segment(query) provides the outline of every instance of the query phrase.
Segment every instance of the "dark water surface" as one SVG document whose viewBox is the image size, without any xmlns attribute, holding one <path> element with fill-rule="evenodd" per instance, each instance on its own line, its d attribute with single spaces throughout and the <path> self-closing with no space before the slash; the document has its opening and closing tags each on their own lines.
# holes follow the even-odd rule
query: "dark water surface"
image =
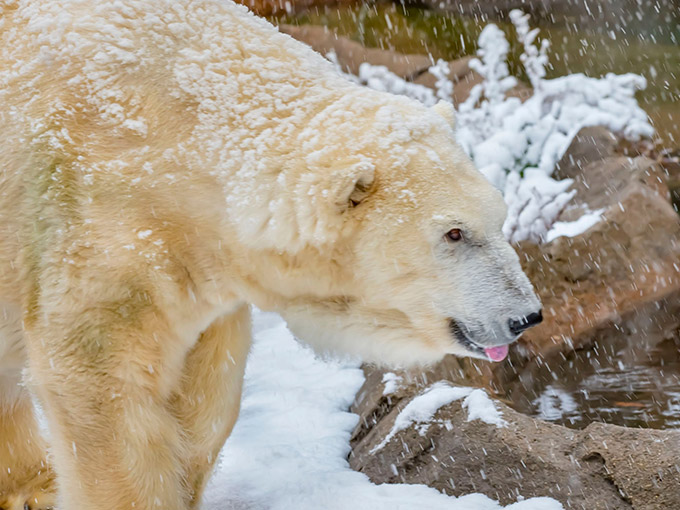
<svg viewBox="0 0 680 510">
<path fill-rule="evenodd" d="M 520 412 L 573 428 L 582 428 L 593 422 L 602 422 L 632 427 L 653 428 L 680 428 L 680 340 L 666 339 L 655 345 L 643 341 L 634 346 L 618 350 L 597 345 L 592 349 L 580 352 L 561 364 L 561 369 L 544 372 L 534 380 L 535 385 L 512 395 L 510 405 Z"/>
</svg>

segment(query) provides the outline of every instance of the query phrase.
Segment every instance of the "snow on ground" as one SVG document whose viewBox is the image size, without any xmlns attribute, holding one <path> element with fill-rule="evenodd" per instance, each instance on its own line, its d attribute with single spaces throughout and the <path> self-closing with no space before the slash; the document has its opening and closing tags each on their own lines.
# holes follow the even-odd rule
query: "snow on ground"
<svg viewBox="0 0 680 510">
<path fill-rule="evenodd" d="M 474 494 L 454 498 L 422 485 L 373 485 L 364 474 L 352 470 L 347 461 L 351 433 L 359 418 L 348 411 L 355 394 L 365 379 L 357 363 L 345 361 L 325 361 L 315 357 L 311 350 L 297 343 L 279 316 L 255 311 L 254 326 L 255 340 L 248 363 L 241 414 L 233 432 L 223 450 L 214 476 L 205 494 L 203 507 L 207 510 L 478 510 L 499 510 L 502 506 L 482 494 Z M 559 510 L 563 508 L 557 501 L 547 498 L 534 498 L 503 507 L 508 510 Z"/>
<path fill-rule="evenodd" d="M 473 389 L 463 402 L 463 408 L 467 409 L 468 413 L 467 421 L 480 420 L 488 424 L 493 424 L 499 427 L 503 427 L 508 423 L 502 418 L 502 414 L 497 410 L 494 403 L 488 396 L 484 390 L 478 389 Z"/>
</svg>

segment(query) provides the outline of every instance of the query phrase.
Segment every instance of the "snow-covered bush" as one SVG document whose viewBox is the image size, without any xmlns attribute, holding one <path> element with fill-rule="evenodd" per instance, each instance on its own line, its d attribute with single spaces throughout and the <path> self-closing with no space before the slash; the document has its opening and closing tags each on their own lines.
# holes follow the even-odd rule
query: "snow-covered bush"
<svg viewBox="0 0 680 510">
<path fill-rule="evenodd" d="M 457 139 L 479 169 L 504 195 L 508 208 L 508 217 L 503 231 L 512 243 L 523 240 L 544 241 L 561 212 L 575 194 L 569 190 L 573 181 L 567 179 L 558 181 L 552 178 L 556 164 L 563 155 L 580 129 L 590 126 L 603 126 L 630 140 L 653 136 L 653 130 L 646 113 L 639 106 L 635 98 L 636 91 L 646 88 L 645 78 L 634 74 L 617 75 L 610 73 L 602 78 L 588 77 L 582 74 L 574 74 L 549 80 L 545 79 L 549 42 L 545 39 L 537 46 L 538 29 L 529 29 L 529 16 L 518 10 L 509 13 L 519 41 L 524 48 L 520 58 L 533 89 L 533 95 L 523 103 L 518 97 L 508 97 L 508 92 L 517 85 L 517 79 L 509 74 L 507 63 L 509 45 L 502 31 L 492 24 L 486 26 L 479 37 L 477 57 L 471 60 L 470 67 L 482 77 L 483 81 L 473 87 L 467 100 L 458 106 Z M 371 88 L 409 96 L 429 106 L 441 99 L 451 101 L 452 88 L 447 62 L 439 61 L 428 70 L 437 78 L 434 90 L 405 81 L 382 66 L 361 65 L 359 75 L 354 80 Z"/>
<path fill-rule="evenodd" d="M 332 51 L 326 54 L 327 58 L 336 65 L 339 71 L 352 81 L 363 85 L 373 89 L 399 95 L 404 95 L 417 100 L 428 106 L 434 105 L 439 99 L 439 91 L 436 95 L 431 88 L 406 81 L 397 75 L 393 73 L 385 66 L 374 65 L 365 62 L 360 64 L 358 77 L 343 72 L 338 62 L 336 53 Z M 451 92 L 448 97 L 449 102 L 453 89 L 451 83 Z M 446 66 L 446 73 L 448 73 L 448 66 Z M 450 82 L 446 76 L 444 79 Z M 433 66 L 431 70 L 438 66 Z"/>
<path fill-rule="evenodd" d="M 510 18 L 515 28 L 518 38 L 523 44 L 523 52 L 520 59 L 524 67 L 530 82 L 534 90 L 539 90 L 546 74 L 545 67 L 548 63 L 547 51 L 550 45 L 547 39 L 542 40 L 540 47 L 536 47 L 534 43 L 539 32 L 539 28 L 531 30 L 529 26 L 529 15 L 522 12 L 521 10 L 516 9 L 510 12 Z"/>
<path fill-rule="evenodd" d="M 434 105 L 437 101 L 436 96 L 430 88 L 420 85 L 408 82 L 389 71 L 387 67 L 383 66 L 375 66 L 368 63 L 362 63 L 359 67 L 359 76 L 360 83 L 374 89 L 402 95 L 406 95 L 423 103 L 428 106 Z"/>
<path fill-rule="evenodd" d="M 548 41 L 543 39 L 539 48 L 535 45 L 538 29 L 529 30 L 528 16 L 516 9 L 509 14 L 524 50 L 520 58 L 533 88 L 533 95 L 523 103 L 519 98 L 505 96 L 515 80 L 509 75 L 505 64 L 509 47 L 502 32 L 493 25 L 486 26 L 479 39 L 478 58 L 469 65 L 485 79 L 482 83 L 473 87 L 470 96 L 459 108 L 458 139 L 483 174 L 502 191 L 509 209 L 504 231 L 509 240 L 516 242 L 525 239 L 542 241 L 574 193 L 569 191 L 571 180 L 556 181 L 551 177 L 557 163 L 581 128 L 589 126 L 603 126 L 630 139 L 653 135 L 653 131 L 646 114 L 639 106 L 634 96 L 636 91 L 647 86 L 644 78 L 635 74 L 615 75 L 610 73 L 603 78 L 592 78 L 579 73 L 546 81 L 546 72 Z"/>
<path fill-rule="evenodd" d="M 438 100 L 452 101 L 451 100 L 454 89 L 453 83 L 449 77 L 450 69 L 448 63 L 440 58 L 435 65 L 430 67 L 429 71 L 436 79 L 435 86 L 436 96 Z"/>
</svg>

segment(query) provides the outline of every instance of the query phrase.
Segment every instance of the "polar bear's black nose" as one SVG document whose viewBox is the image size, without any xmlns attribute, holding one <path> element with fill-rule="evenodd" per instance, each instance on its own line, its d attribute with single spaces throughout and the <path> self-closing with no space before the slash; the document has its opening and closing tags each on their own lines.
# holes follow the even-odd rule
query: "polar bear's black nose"
<svg viewBox="0 0 680 510">
<path fill-rule="evenodd" d="M 513 319 L 509 319 L 509 328 L 513 335 L 518 335 L 527 329 L 538 324 L 542 322 L 543 318 L 541 309 L 538 312 L 532 313 L 517 320 Z"/>
</svg>

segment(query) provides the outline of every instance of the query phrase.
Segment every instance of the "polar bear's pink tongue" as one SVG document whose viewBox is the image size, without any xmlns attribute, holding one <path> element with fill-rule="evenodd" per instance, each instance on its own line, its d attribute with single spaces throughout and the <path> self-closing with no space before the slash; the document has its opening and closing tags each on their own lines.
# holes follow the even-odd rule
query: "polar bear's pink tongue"
<svg viewBox="0 0 680 510">
<path fill-rule="evenodd" d="M 484 350 L 487 356 L 493 361 L 499 362 L 503 360 L 507 357 L 509 349 L 507 345 L 493 347 L 489 348 L 485 348 Z"/>
</svg>

